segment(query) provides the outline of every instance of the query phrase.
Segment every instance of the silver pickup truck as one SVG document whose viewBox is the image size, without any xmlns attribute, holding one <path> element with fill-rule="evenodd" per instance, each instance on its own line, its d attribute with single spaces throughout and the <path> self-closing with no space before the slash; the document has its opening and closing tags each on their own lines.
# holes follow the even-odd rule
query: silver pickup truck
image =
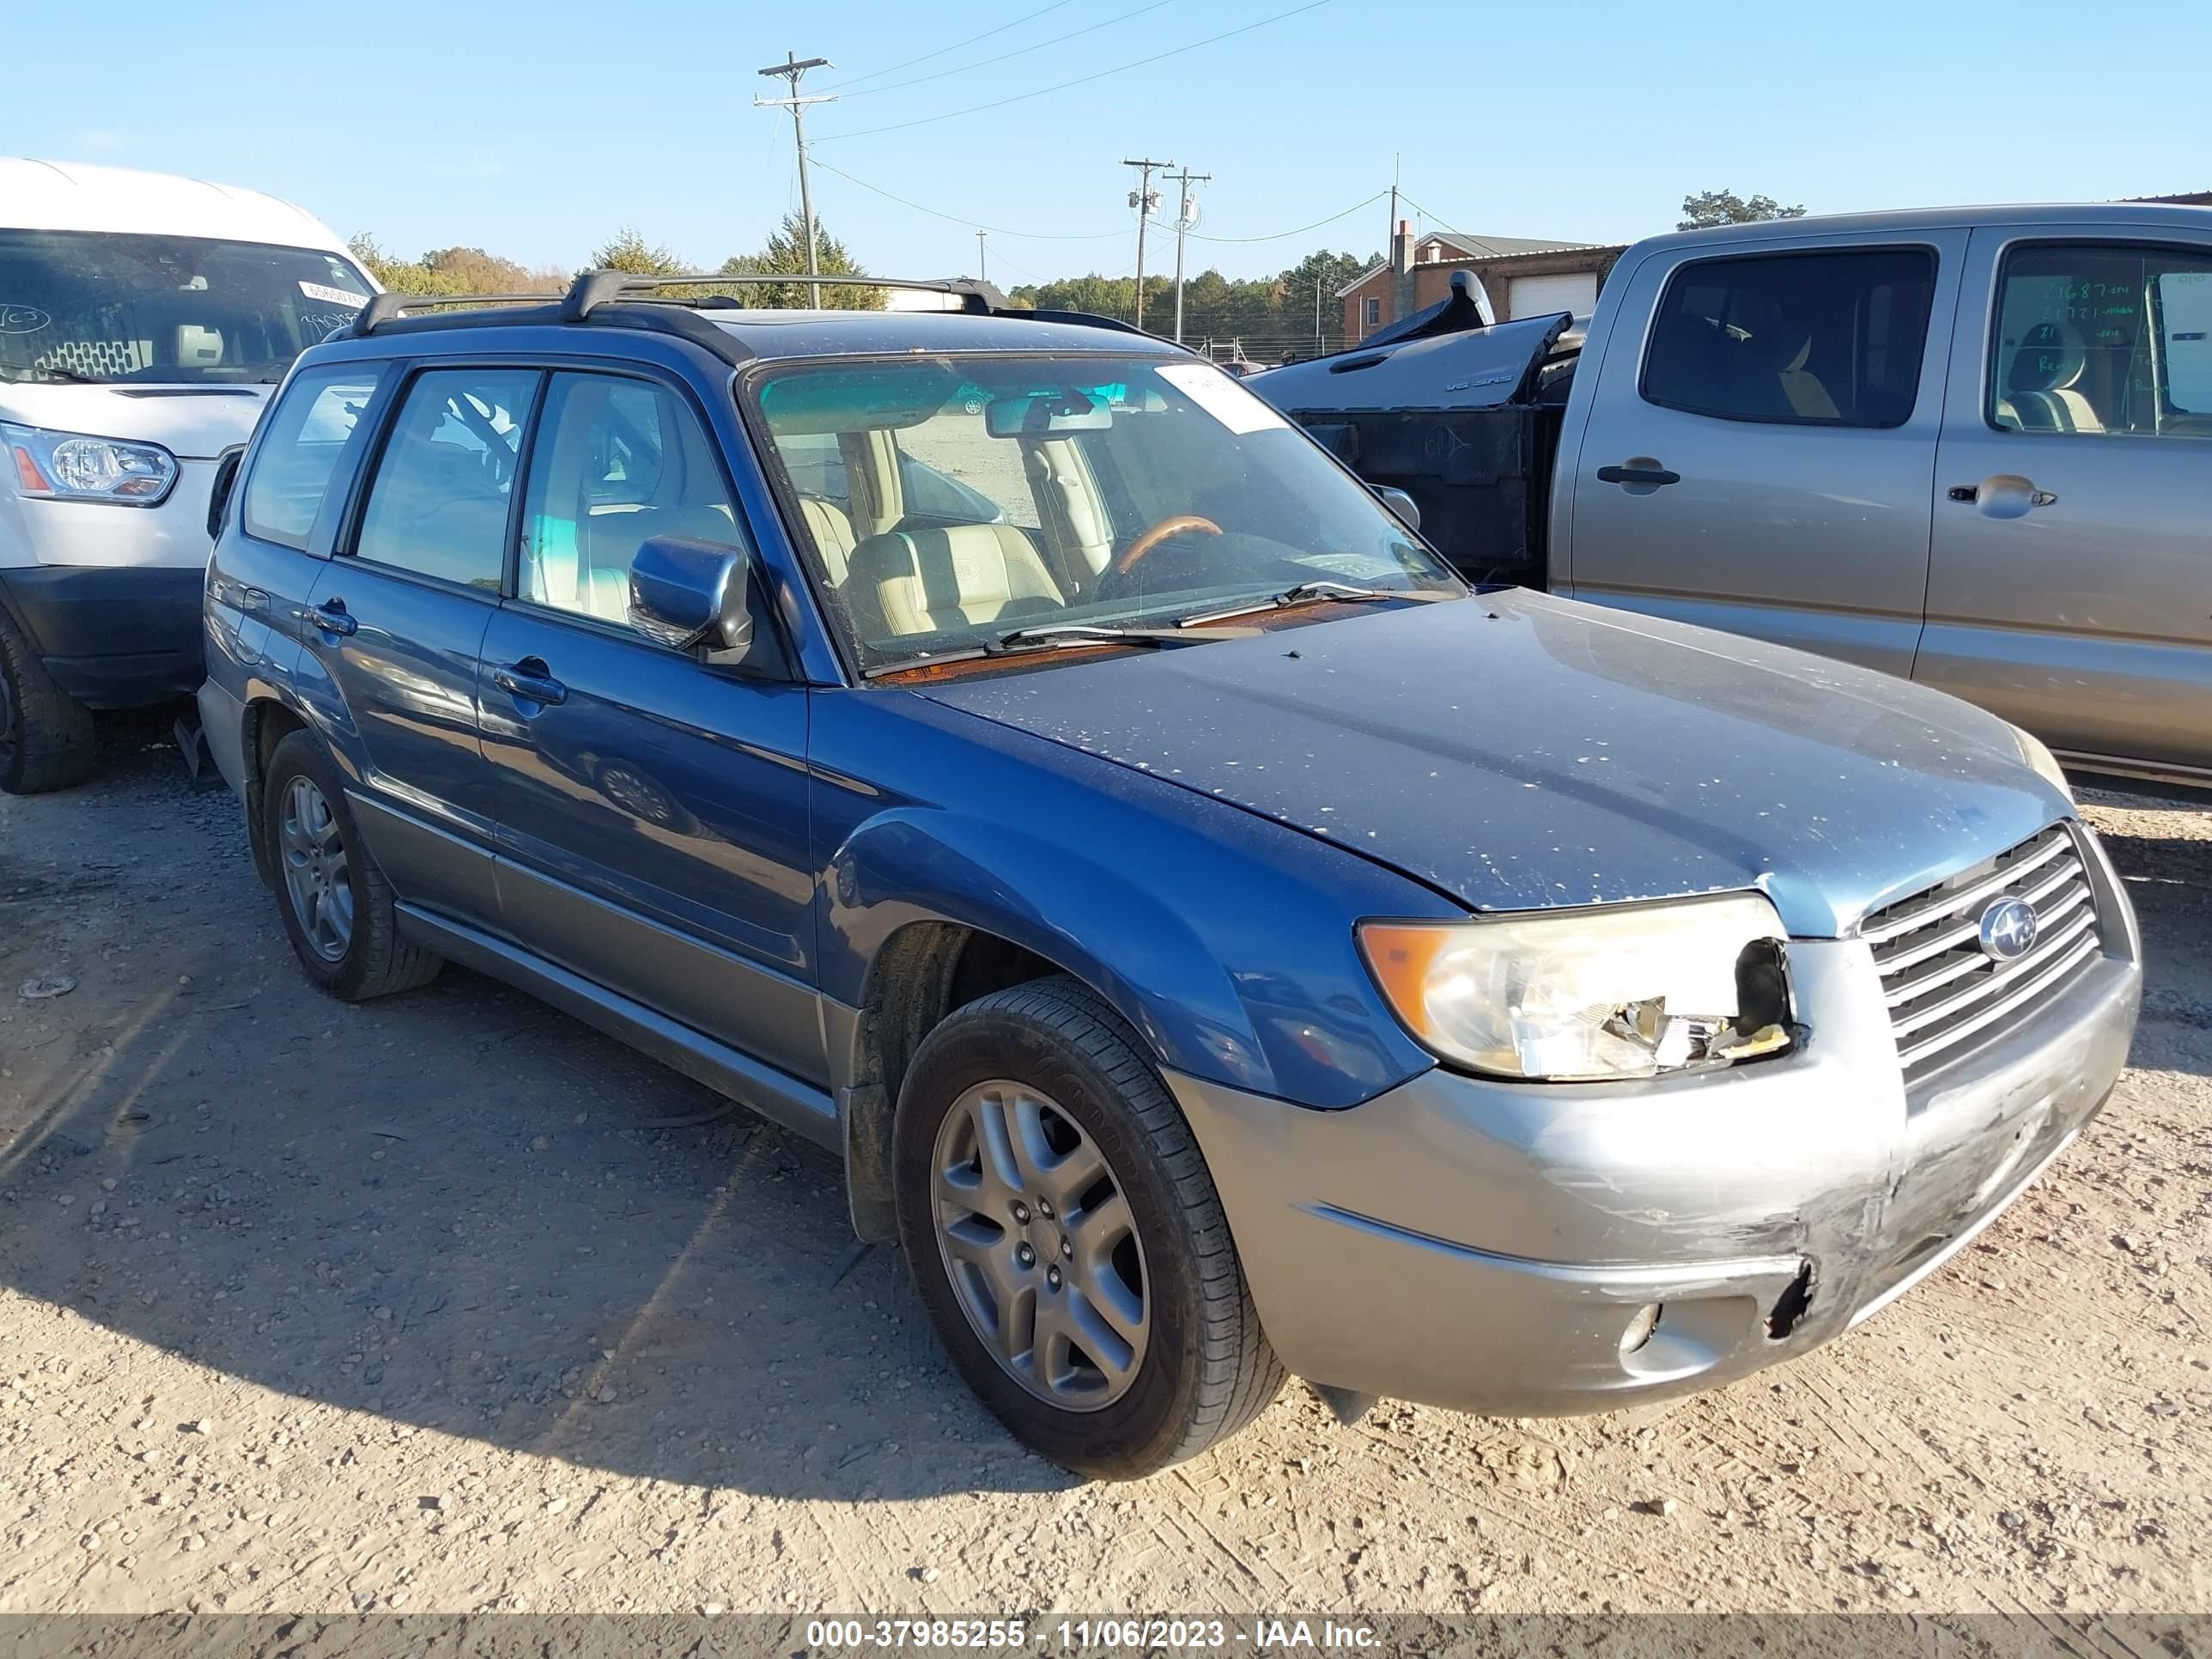
<svg viewBox="0 0 2212 1659">
<path fill-rule="evenodd" d="M 1917 211 L 1743 225 L 1649 239 L 1620 259 L 1586 327 L 1563 315 L 1487 325 L 1470 289 L 1338 356 L 1269 371 L 1249 382 L 1369 480 L 1410 495 L 1430 539 L 1466 574 L 1720 628 L 1871 665 L 1961 696 L 2037 733 L 2074 769 L 2212 785 L 2212 209 L 2107 204 Z"/>
</svg>

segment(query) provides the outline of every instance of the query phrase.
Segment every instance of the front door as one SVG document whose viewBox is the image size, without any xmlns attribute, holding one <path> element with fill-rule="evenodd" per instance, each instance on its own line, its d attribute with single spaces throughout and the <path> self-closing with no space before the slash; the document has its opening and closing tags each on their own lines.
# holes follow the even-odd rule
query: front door
<svg viewBox="0 0 2212 1659">
<path fill-rule="evenodd" d="M 502 854 L 498 877 L 504 927 L 530 950 L 811 1085 L 827 1080 L 813 977 L 805 688 L 736 665 L 711 666 L 650 641 L 628 623 L 628 569 L 641 544 L 657 534 L 734 544 L 741 539 L 722 469 L 696 412 L 676 387 L 654 380 L 562 371 L 553 375 L 532 453 L 514 595 L 483 637 L 483 745 L 495 793 Z"/>
<path fill-rule="evenodd" d="M 1944 230 L 1881 240 L 1859 235 L 1768 252 L 1752 242 L 1717 245 L 1711 257 L 1653 256 L 1631 274 L 1602 362 L 1583 361 L 1577 374 L 1596 376 L 1589 419 L 1572 459 L 1571 514 L 1555 580 L 1576 597 L 1756 636 L 1907 675 L 1920 632 L 1929 550 L 1929 483 L 1940 416 L 1944 350 L 1966 234 Z"/>
<path fill-rule="evenodd" d="M 1915 678 L 1978 702 L 2035 732 L 2063 754 L 2186 776 L 2212 770 L 2212 246 L 2148 230 L 2066 226 L 1976 232 L 1938 458 L 1927 629 Z"/>
<path fill-rule="evenodd" d="M 404 898 L 465 915 L 487 917 L 493 908 L 491 789 L 478 744 L 477 690 L 479 648 L 497 608 L 521 434 L 542 376 L 536 370 L 490 367 L 427 369 L 408 381 L 377 461 L 354 531 L 324 568 L 308 599 L 297 678 L 303 694 L 324 706 L 356 811 L 377 861 Z"/>
</svg>

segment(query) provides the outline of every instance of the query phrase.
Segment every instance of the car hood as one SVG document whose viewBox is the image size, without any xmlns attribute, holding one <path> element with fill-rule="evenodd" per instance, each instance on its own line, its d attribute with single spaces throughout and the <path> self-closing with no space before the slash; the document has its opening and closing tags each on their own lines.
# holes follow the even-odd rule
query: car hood
<svg viewBox="0 0 2212 1659">
<path fill-rule="evenodd" d="M 1623 902 L 1757 887 L 1769 893 L 1794 936 L 1839 937 L 1866 913 L 2022 840 L 2068 810 L 2059 793 L 2023 763 L 2010 726 L 1959 701 L 1872 672 L 1730 635 L 1516 591 L 1370 612 L 1258 636 L 921 687 L 935 701 L 1136 769 L 1297 828 L 1395 869 L 1480 911 Z"/>
<path fill-rule="evenodd" d="M 161 445 L 180 459 L 210 459 L 249 437 L 271 387 L 257 384 L 125 385 L 11 384 L 0 386 L 0 419 L 57 430 Z"/>
</svg>

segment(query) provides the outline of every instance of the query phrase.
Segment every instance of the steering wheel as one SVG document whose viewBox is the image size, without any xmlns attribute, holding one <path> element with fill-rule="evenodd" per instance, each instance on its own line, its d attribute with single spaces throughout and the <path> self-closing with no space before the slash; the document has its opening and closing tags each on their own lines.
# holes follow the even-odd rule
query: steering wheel
<svg viewBox="0 0 2212 1659">
<path fill-rule="evenodd" d="M 1181 535 L 1194 533 L 1221 537 L 1222 528 L 1212 520 L 1195 514 L 1176 514 L 1162 520 L 1132 541 L 1099 575 L 1098 585 L 1127 578 L 1143 558 L 1165 542 Z"/>
</svg>

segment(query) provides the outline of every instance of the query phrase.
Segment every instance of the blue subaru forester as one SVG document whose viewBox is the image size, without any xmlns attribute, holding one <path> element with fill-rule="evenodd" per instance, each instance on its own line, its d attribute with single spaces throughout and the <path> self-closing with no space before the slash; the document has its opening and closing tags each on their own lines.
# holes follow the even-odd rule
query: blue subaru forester
<svg viewBox="0 0 2212 1659">
<path fill-rule="evenodd" d="M 936 1330 L 968 1382 L 1024 1442 L 1073 1468 L 1116 1476 L 1156 1469 L 1237 1431 L 1296 1372 L 1347 1413 L 1376 1393 L 1498 1413 L 1584 1412 L 1713 1385 L 1836 1336 L 1964 1246 L 2100 1109 L 2124 1060 L 2140 994 L 2139 941 L 2127 900 L 2041 745 L 1989 714 L 1906 684 L 1764 645 L 1519 592 L 1473 592 L 1420 542 L 1411 502 L 1384 500 L 1217 368 L 1103 320 L 1011 310 L 980 284 L 937 284 L 944 312 L 775 312 L 599 272 L 562 297 L 442 313 L 387 295 L 298 362 L 215 503 L 204 723 L 306 973 L 346 1000 L 423 986 L 447 959 L 524 987 L 840 1155 L 860 1234 L 901 1240 Z"/>
</svg>

